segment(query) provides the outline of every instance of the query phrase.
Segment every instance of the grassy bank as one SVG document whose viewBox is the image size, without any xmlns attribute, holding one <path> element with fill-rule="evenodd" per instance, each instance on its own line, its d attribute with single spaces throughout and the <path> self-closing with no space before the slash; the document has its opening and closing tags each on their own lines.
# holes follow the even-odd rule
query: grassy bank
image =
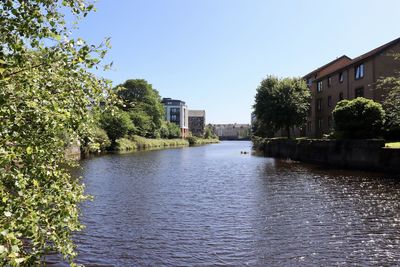
<svg viewBox="0 0 400 267">
<path fill-rule="evenodd" d="M 150 139 L 138 136 L 133 136 L 128 138 L 121 138 L 116 140 L 116 144 L 115 151 L 120 152 L 148 149 L 164 148 L 168 147 L 172 147 L 189 146 L 189 141 L 182 139 Z"/>
<path fill-rule="evenodd" d="M 187 139 L 190 145 L 199 145 L 210 144 L 219 143 L 219 139 L 213 139 L 215 138 L 209 139 L 201 138 L 192 136 Z"/>
<path fill-rule="evenodd" d="M 391 143 L 387 143 L 386 142 L 385 147 L 388 148 L 400 149 L 400 142 L 389 142 Z"/>
</svg>

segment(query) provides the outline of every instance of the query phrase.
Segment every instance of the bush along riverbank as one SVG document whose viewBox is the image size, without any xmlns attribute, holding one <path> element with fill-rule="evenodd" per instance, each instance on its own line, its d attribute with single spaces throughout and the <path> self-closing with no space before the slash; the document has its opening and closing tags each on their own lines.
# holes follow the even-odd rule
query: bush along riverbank
<svg viewBox="0 0 400 267">
<path fill-rule="evenodd" d="M 380 171 L 385 172 L 400 173 L 400 149 L 395 149 L 385 148 L 385 141 L 380 139 L 353 139 L 343 140 L 321 139 L 297 139 L 275 138 L 267 138 L 253 137 L 253 148 L 263 153 L 265 156 L 319 164 L 334 167 L 354 169 Z"/>
<path fill-rule="evenodd" d="M 187 139 L 190 145 L 198 145 L 213 144 L 218 143 L 221 141 L 217 138 L 203 138 L 192 136 Z"/>
<path fill-rule="evenodd" d="M 167 148 L 182 147 L 203 145 L 210 144 L 215 144 L 220 142 L 218 139 L 214 138 L 209 139 L 205 138 L 195 137 L 190 137 L 186 139 L 181 139 L 177 138 L 173 139 L 163 139 L 159 138 L 157 139 L 147 138 L 135 135 L 133 136 L 127 136 L 120 138 L 115 141 L 115 144 L 107 149 L 102 149 L 100 143 L 91 143 L 90 147 L 87 146 L 80 149 L 79 145 L 71 145 L 66 149 L 66 155 L 69 159 L 80 160 L 80 150 L 84 158 L 90 155 L 98 155 L 108 153 L 117 153 L 132 152 L 141 150 L 162 149 Z M 74 151 L 73 157 L 67 153 L 70 151 Z"/>
<path fill-rule="evenodd" d="M 165 148 L 172 147 L 176 147 L 189 146 L 189 142 L 184 139 L 152 139 L 146 138 L 139 136 L 135 135 L 133 136 L 124 138 L 120 138 L 116 140 L 116 144 L 112 150 L 116 152 L 124 152 L 140 150 L 155 149 Z"/>
</svg>

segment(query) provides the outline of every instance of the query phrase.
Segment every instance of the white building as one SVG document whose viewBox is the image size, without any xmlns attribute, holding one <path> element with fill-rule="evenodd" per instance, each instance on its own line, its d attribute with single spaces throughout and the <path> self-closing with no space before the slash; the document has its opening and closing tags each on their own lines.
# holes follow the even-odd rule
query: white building
<svg viewBox="0 0 400 267">
<path fill-rule="evenodd" d="M 164 104 L 165 110 L 165 119 L 170 122 L 172 122 L 176 124 L 180 127 L 181 131 L 181 135 L 182 139 L 187 137 L 189 132 L 188 113 L 188 108 L 185 103 L 184 101 L 172 99 L 170 98 L 164 98 L 163 97 L 162 102 Z"/>
</svg>

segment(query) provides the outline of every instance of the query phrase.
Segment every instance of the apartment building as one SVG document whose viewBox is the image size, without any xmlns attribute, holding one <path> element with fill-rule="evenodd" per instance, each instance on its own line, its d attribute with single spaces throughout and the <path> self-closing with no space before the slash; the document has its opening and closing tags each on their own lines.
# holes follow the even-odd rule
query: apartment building
<svg viewBox="0 0 400 267">
<path fill-rule="evenodd" d="M 185 102 L 184 101 L 168 98 L 163 98 L 162 101 L 163 104 L 165 109 L 165 119 L 170 122 L 177 124 L 180 128 L 181 132 L 181 136 L 182 138 L 186 138 L 187 137 L 189 133 L 188 112 L 188 107 L 187 107 Z"/>
<path fill-rule="evenodd" d="M 214 133 L 218 136 L 220 140 L 246 140 L 250 138 L 251 130 L 250 124 L 239 124 L 233 123 L 235 124 L 212 124 L 213 129 Z"/>
<path fill-rule="evenodd" d="M 400 69 L 400 60 L 396 60 L 394 55 L 400 53 L 400 38 L 392 41 L 353 59 L 346 56 L 342 56 L 327 64 L 311 72 L 303 77 L 307 83 L 311 91 L 312 97 L 311 109 L 307 121 L 307 125 L 301 131 L 300 135 L 319 138 L 332 131 L 334 124 L 332 112 L 338 101 L 345 99 L 353 99 L 357 97 L 364 97 L 379 102 L 383 101 L 385 92 L 377 88 L 377 81 L 382 78 L 392 76 Z"/>
<path fill-rule="evenodd" d="M 205 110 L 189 110 L 188 113 L 189 131 L 195 136 L 200 136 L 200 137 L 204 135 L 205 125 Z"/>
</svg>

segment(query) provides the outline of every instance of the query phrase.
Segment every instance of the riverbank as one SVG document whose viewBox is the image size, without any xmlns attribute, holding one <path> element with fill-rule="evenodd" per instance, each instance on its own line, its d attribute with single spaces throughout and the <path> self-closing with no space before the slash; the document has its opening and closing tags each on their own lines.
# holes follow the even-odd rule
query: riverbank
<svg viewBox="0 0 400 267">
<path fill-rule="evenodd" d="M 72 144 L 65 149 L 65 155 L 67 159 L 74 160 L 79 160 L 83 157 L 87 157 L 91 155 L 95 155 L 104 154 L 109 152 L 114 153 L 121 153 L 132 152 L 141 150 L 162 149 L 167 148 L 182 147 L 202 145 L 211 144 L 215 144 L 221 142 L 217 139 L 207 139 L 196 137 L 191 137 L 187 139 L 152 139 L 134 135 L 127 138 L 121 138 L 117 139 L 114 148 L 108 151 L 102 151 L 92 152 L 88 149 L 81 149 L 80 145 L 77 143 Z"/>
<path fill-rule="evenodd" d="M 219 143 L 220 141 L 219 139 L 213 138 L 208 139 L 196 137 L 192 136 L 187 139 L 189 143 L 189 145 L 199 145 L 212 144 Z"/>
<path fill-rule="evenodd" d="M 342 168 L 366 170 L 378 171 L 396 173 L 400 173 L 400 149 L 385 148 L 385 140 L 340 140 L 318 139 L 297 139 L 295 140 L 283 138 L 264 138 L 254 137 L 252 141 L 254 149 L 258 150 L 268 157 L 282 158 L 334 167 Z"/>
<path fill-rule="evenodd" d="M 124 152 L 140 150 L 153 149 L 159 148 L 178 147 L 189 146 L 189 141 L 184 139 L 151 139 L 138 136 L 135 135 L 129 138 L 121 138 L 116 140 L 116 144 L 114 152 Z"/>
</svg>

